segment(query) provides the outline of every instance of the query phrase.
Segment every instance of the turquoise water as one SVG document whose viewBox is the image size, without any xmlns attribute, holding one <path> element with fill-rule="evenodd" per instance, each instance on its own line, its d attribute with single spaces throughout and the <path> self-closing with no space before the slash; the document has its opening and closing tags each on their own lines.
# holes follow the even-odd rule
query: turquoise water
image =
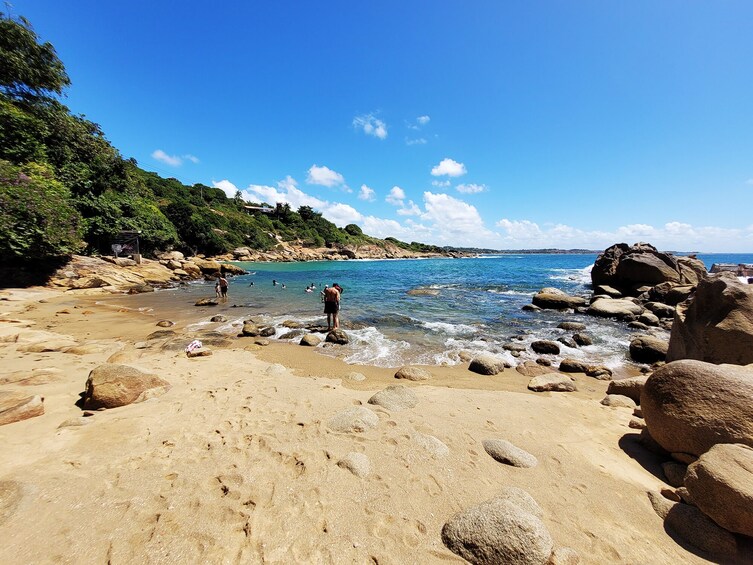
<svg viewBox="0 0 753 565">
<path fill-rule="evenodd" d="M 586 358 L 614 366 L 624 363 L 630 334 L 625 325 L 581 315 L 556 312 L 526 312 L 521 309 L 540 288 L 554 286 L 570 294 L 589 294 L 590 270 L 596 255 L 501 255 L 461 259 L 386 260 L 291 263 L 237 263 L 252 274 L 230 278 L 229 301 L 208 315 L 223 313 L 233 321 L 220 326 L 203 321 L 196 323 L 195 328 L 207 326 L 229 333 L 236 333 L 243 319 L 251 315 L 264 314 L 269 324 L 277 326 L 277 337 L 289 331 L 281 325 L 284 320 L 324 323 L 319 293 L 324 285 L 338 283 L 344 288 L 341 304 L 341 319 L 353 342 L 344 349 L 347 362 L 387 366 L 399 366 L 406 363 L 438 364 L 460 362 L 459 352 L 491 352 L 513 363 L 518 363 L 502 347 L 513 335 L 522 336 L 523 344 L 538 339 L 550 339 L 569 334 L 555 327 L 563 319 L 583 321 L 594 339 L 594 345 L 576 349 L 563 347 L 561 357 Z M 172 294 L 174 302 L 191 307 L 198 298 L 213 295 L 213 282 L 202 282 L 163 292 Z M 710 267 L 713 262 L 753 262 L 752 255 L 698 255 Z M 414 289 L 432 289 L 439 293 L 435 296 L 413 296 L 406 293 Z M 317 287 L 311 294 L 304 290 L 312 283 Z M 322 348 L 323 353 L 336 354 L 334 349 Z"/>
</svg>

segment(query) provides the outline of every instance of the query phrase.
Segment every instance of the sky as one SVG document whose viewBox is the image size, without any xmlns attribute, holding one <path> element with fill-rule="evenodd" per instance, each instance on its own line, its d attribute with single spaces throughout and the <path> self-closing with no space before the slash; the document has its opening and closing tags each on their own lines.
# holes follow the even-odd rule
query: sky
<svg viewBox="0 0 753 565">
<path fill-rule="evenodd" d="M 661 249 L 714 252 L 753 252 L 753 1 L 513 1 L 433 0 L 216 2 L 14 0 L 11 13 L 27 17 L 40 37 L 54 45 L 72 81 L 64 103 L 98 124 L 124 157 L 136 159 L 141 167 L 184 182 L 218 186 L 232 196 L 239 189 L 248 201 L 311 206 L 338 225 L 357 224 L 369 235 L 435 244 L 500 249 L 565 248 L 603 249 L 613 243 L 647 241 Z"/>
</svg>

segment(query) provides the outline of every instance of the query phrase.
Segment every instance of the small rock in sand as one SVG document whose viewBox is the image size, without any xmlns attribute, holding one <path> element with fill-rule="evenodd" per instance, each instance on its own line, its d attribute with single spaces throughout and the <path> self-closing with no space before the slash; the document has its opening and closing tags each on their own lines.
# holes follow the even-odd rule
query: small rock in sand
<svg viewBox="0 0 753 565">
<path fill-rule="evenodd" d="M 564 372 L 579 373 L 586 373 L 589 367 L 587 363 L 582 362 L 572 358 L 565 358 L 560 362 L 558 370 Z"/>
<path fill-rule="evenodd" d="M 382 406 L 384 408 L 395 411 L 415 407 L 418 403 L 418 398 L 412 390 L 402 385 L 392 385 L 374 394 L 368 401 L 369 404 Z"/>
<path fill-rule="evenodd" d="M 628 425 L 631 429 L 636 429 L 641 430 L 646 427 L 645 421 L 642 419 L 637 418 L 633 417 L 629 422 Z"/>
<path fill-rule="evenodd" d="M 626 396 L 632 399 L 636 404 L 640 404 L 640 396 L 648 377 L 647 375 L 643 375 L 639 376 L 631 377 L 611 381 L 608 386 L 607 391 L 608 394 L 616 394 Z"/>
<path fill-rule="evenodd" d="M 228 321 L 228 318 L 222 315 L 216 315 L 211 318 L 210 321 L 216 323 L 224 323 Z"/>
<path fill-rule="evenodd" d="M 607 381 L 612 379 L 612 371 L 608 367 L 599 365 L 600 366 L 590 366 L 586 372 L 586 375 L 590 377 L 595 378 L 598 380 L 607 380 Z"/>
<path fill-rule="evenodd" d="M 271 375 L 278 375 L 283 374 L 287 372 L 287 368 L 281 364 L 275 363 L 266 368 L 266 374 Z"/>
<path fill-rule="evenodd" d="M 580 561 L 580 556 L 574 549 L 567 547 L 562 547 L 554 549 L 546 565 L 579 565 Z"/>
<path fill-rule="evenodd" d="M 358 406 L 349 408 L 340 412 L 331 418 L 328 422 L 328 426 L 332 431 L 345 433 L 366 431 L 375 428 L 379 422 L 378 416 L 372 411 L 365 407 Z"/>
<path fill-rule="evenodd" d="M 476 357 L 470 362 L 469 371 L 484 375 L 495 375 L 504 369 L 504 361 L 501 360 L 490 354 L 483 354 Z"/>
<path fill-rule="evenodd" d="M 501 463 L 523 468 L 528 468 L 536 466 L 538 462 L 535 456 L 517 447 L 511 443 L 505 440 L 495 439 L 487 439 L 482 442 L 483 447 L 491 457 Z"/>
<path fill-rule="evenodd" d="M 413 437 L 413 441 L 436 458 L 446 457 L 449 453 L 449 447 L 437 438 L 433 436 L 419 433 L 416 433 Z"/>
<path fill-rule="evenodd" d="M 397 371 L 394 376 L 397 379 L 403 379 L 413 381 L 422 381 L 431 379 L 432 375 L 428 370 L 418 367 L 408 366 L 404 366 Z"/>
<path fill-rule="evenodd" d="M 527 564 L 545 564 L 552 552 L 553 541 L 541 519 L 503 494 L 488 501 L 467 509 L 455 515 L 443 526 L 441 535 L 443 543 L 453 552 L 472 563 L 481 564 L 503 563 L 520 565 Z"/>
<path fill-rule="evenodd" d="M 84 395 L 84 407 L 88 409 L 107 408 L 113 408 L 145 400 L 163 394 L 169 390 L 171 385 L 156 375 L 148 373 L 127 365 L 105 364 L 94 368 L 89 374 Z"/>
<path fill-rule="evenodd" d="M 159 320 L 156 325 L 159 327 L 167 328 L 168 327 L 172 327 L 176 323 L 169 320 Z"/>
<path fill-rule="evenodd" d="M 527 389 L 538 392 L 548 391 L 565 392 L 571 392 L 577 390 L 575 383 L 567 376 L 556 373 L 551 373 L 534 377 L 529 381 Z"/>
<path fill-rule="evenodd" d="M 528 360 L 516 366 L 516 371 L 521 374 L 528 377 L 533 377 L 551 373 L 552 372 L 550 368 L 539 365 L 532 361 Z"/>
<path fill-rule="evenodd" d="M 370 472 L 370 460 L 365 454 L 353 452 L 350 452 L 336 463 L 338 467 L 348 470 L 354 475 L 362 478 L 367 476 Z"/>
<path fill-rule="evenodd" d="M 636 406 L 635 402 L 629 397 L 617 394 L 608 394 L 601 402 L 602 405 L 612 407 L 623 407 L 632 409 Z"/>
<path fill-rule="evenodd" d="M 349 339 L 347 334 L 341 329 L 337 329 L 329 332 L 326 337 L 326 342 L 333 343 L 341 345 L 345 345 L 349 343 Z"/>
<path fill-rule="evenodd" d="M 210 349 L 202 347 L 188 352 L 186 353 L 189 358 L 205 357 L 213 355 Z"/>
<path fill-rule="evenodd" d="M 83 417 L 71 418 L 66 420 L 61 423 L 58 427 L 58 429 L 66 428 L 71 427 L 79 427 L 90 424 L 93 420 L 91 418 L 82 416 Z"/>
<path fill-rule="evenodd" d="M 361 373 L 357 372 L 352 372 L 347 375 L 346 376 L 345 378 L 349 380 L 358 382 L 366 380 L 366 376 Z"/>
<path fill-rule="evenodd" d="M 268 339 L 262 338 L 258 338 L 254 340 L 254 344 L 263 347 L 267 346 L 271 343 Z"/>
</svg>

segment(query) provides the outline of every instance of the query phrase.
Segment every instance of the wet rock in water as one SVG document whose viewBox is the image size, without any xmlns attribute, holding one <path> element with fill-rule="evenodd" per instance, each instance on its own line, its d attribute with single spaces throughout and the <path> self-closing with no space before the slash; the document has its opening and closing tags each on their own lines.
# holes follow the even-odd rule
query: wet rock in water
<svg viewBox="0 0 753 565">
<path fill-rule="evenodd" d="M 331 418 L 328 422 L 328 426 L 332 431 L 345 433 L 356 432 L 363 432 L 375 428 L 379 422 L 378 416 L 372 411 L 367 408 L 360 406 L 349 408 L 340 412 Z"/>
<path fill-rule="evenodd" d="M 578 322 L 570 321 L 563 321 L 558 324 L 557 328 L 562 329 L 568 331 L 580 331 L 586 329 L 586 325 L 582 323 Z"/>
<path fill-rule="evenodd" d="M 638 321 L 648 326 L 659 326 L 659 319 L 656 315 L 651 312 L 644 312 L 639 316 Z"/>
<path fill-rule="evenodd" d="M 422 381 L 431 379 L 432 375 L 429 371 L 423 368 L 410 366 L 404 366 L 397 370 L 394 376 L 397 379 L 403 379 L 413 381 Z"/>
<path fill-rule="evenodd" d="M 191 358 L 204 357 L 210 356 L 213 354 L 211 350 L 202 346 L 201 348 L 195 349 L 191 351 L 186 352 L 187 357 Z"/>
<path fill-rule="evenodd" d="M 276 331 L 274 327 L 264 327 L 259 330 L 259 336 L 264 337 L 270 337 L 275 335 Z"/>
<path fill-rule="evenodd" d="M 718 444 L 700 456 L 698 460 L 690 465 L 684 479 L 684 484 L 695 505 L 715 522 L 729 531 L 753 537 L 753 449 L 743 444 Z"/>
<path fill-rule="evenodd" d="M 449 447 L 440 440 L 434 436 L 418 433 L 413 436 L 413 441 L 423 449 L 431 454 L 433 457 L 438 458 L 446 457 L 449 453 Z"/>
<path fill-rule="evenodd" d="M 226 323 L 228 320 L 228 318 L 222 315 L 217 315 L 212 317 L 210 321 L 216 323 Z"/>
<path fill-rule="evenodd" d="M 425 288 L 419 288 L 415 289 L 407 290 L 406 294 L 410 296 L 427 296 L 434 297 L 439 295 L 440 293 L 439 289 Z"/>
<path fill-rule="evenodd" d="M 348 336 L 344 331 L 340 329 L 336 329 L 329 332 L 326 337 L 326 342 L 331 343 L 342 345 L 348 344 L 349 340 Z"/>
<path fill-rule="evenodd" d="M 571 337 L 565 336 L 561 336 L 556 339 L 556 341 L 566 346 L 567 347 L 572 348 L 574 349 L 578 347 L 578 345 Z"/>
<path fill-rule="evenodd" d="M 305 325 L 300 322 L 292 320 L 287 320 L 283 322 L 282 322 L 281 326 L 286 328 L 293 329 L 299 329 L 305 327 L 303 326 Z"/>
<path fill-rule="evenodd" d="M 587 334 L 581 333 L 577 333 L 572 336 L 573 341 L 580 346 L 585 346 L 592 345 L 593 341 L 591 337 Z"/>
<path fill-rule="evenodd" d="M 617 394 L 608 394 L 601 402 L 602 405 L 612 407 L 621 407 L 633 409 L 636 405 L 635 401 L 630 398 L 629 397 Z"/>
<path fill-rule="evenodd" d="M 469 371 L 484 375 L 495 375 L 504 369 L 505 366 L 504 361 L 490 354 L 483 354 L 476 357 L 470 362 Z"/>
<path fill-rule="evenodd" d="M 527 348 L 524 344 L 518 343 L 509 342 L 502 345 L 503 349 L 508 351 L 515 352 L 523 352 L 527 350 Z"/>
<path fill-rule="evenodd" d="M 539 354 L 552 354 L 557 355 L 560 353 L 560 349 L 559 345 L 555 342 L 547 340 L 538 340 L 531 343 L 531 347 L 533 351 Z"/>
<path fill-rule="evenodd" d="M 522 468 L 528 468 L 536 466 L 538 462 L 535 456 L 517 447 L 511 443 L 505 440 L 495 439 L 487 439 L 482 442 L 483 447 L 490 456 L 501 463 Z"/>
<path fill-rule="evenodd" d="M 638 321 L 633 321 L 628 323 L 628 328 L 642 330 L 649 330 L 649 326 L 642 322 Z"/>
<path fill-rule="evenodd" d="M 521 374 L 528 377 L 532 377 L 546 374 L 551 373 L 551 369 L 547 367 L 542 366 L 532 361 L 528 360 L 516 366 L 516 371 Z"/>
<path fill-rule="evenodd" d="M 213 298 L 205 298 L 198 300 L 195 304 L 195 306 L 217 306 L 219 303 L 217 299 Z"/>
<path fill-rule="evenodd" d="M 595 378 L 598 380 L 611 380 L 612 376 L 612 370 L 605 366 L 591 366 L 586 370 L 586 375 L 590 377 Z"/>
<path fill-rule="evenodd" d="M 85 409 L 113 408 L 141 401 L 164 394 L 171 388 L 170 384 L 156 375 L 125 365 L 105 364 L 94 368 L 89 374 L 84 395 L 84 405 Z"/>
<path fill-rule="evenodd" d="M 551 373 L 535 377 L 534 377 L 529 381 L 527 389 L 538 392 L 548 391 L 559 392 L 571 392 L 577 390 L 575 383 L 567 376 L 556 373 Z"/>
<path fill-rule="evenodd" d="M 397 411 L 415 407 L 418 403 L 418 398 L 412 390 L 402 385 L 392 385 L 374 394 L 368 401 L 369 404 L 381 406 L 389 410 Z"/>
<path fill-rule="evenodd" d="M 589 365 L 575 359 L 569 358 L 565 358 L 560 362 L 559 367 L 559 371 L 571 373 L 585 373 L 589 369 Z"/>
<path fill-rule="evenodd" d="M 555 288 L 548 287 L 540 290 L 532 299 L 532 304 L 543 309 L 551 309 L 562 310 L 582 306 L 586 304 L 586 299 L 582 297 L 571 296 L 560 290 Z"/>
<path fill-rule="evenodd" d="M 700 282 L 693 297 L 678 306 L 666 360 L 694 359 L 717 364 L 725 363 L 742 365 L 753 364 L 753 285 L 743 284 L 731 273 L 720 273 Z"/>
<path fill-rule="evenodd" d="M 684 479 L 687 469 L 687 465 L 671 461 L 662 463 L 661 465 L 668 484 L 673 487 L 681 487 L 684 483 Z"/>
<path fill-rule="evenodd" d="M 537 364 L 546 367 L 551 367 L 552 363 L 551 360 L 544 358 L 538 357 L 535 361 Z"/>
<path fill-rule="evenodd" d="M 370 472 L 370 460 L 365 454 L 354 452 L 350 452 L 336 463 L 338 467 L 348 470 L 354 475 L 361 478 L 366 477 Z"/>
<path fill-rule="evenodd" d="M 314 334 L 305 334 L 301 339 L 299 343 L 303 346 L 316 347 L 322 342 L 321 338 Z"/>
<path fill-rule="evenodd" d="M 535 312 L 543 310 L 540 307 L 533 304 L 526 304 L 521 307 L 521 310 L 526 311 L 531 311 Z"/>
<path fill-rule="evenodd" d="M 255 337 L 260 335 L 260 330 L 258 326 L 252 321 L 246 320 L 248 321 L 244 321 L 242 330 L 241 335 L 246 336 Z"/>
<path fill-rule="evenodd" d="M 629 299 L 606 299 L 602 298 L 595 301 L 588 307 L 588 314 L 600 317 L 623 319 L 633 316 L 637 316 L 641 314 L 643 308 Z"/>
<path fill-rule="evenodd" d="M 301 329 L 297 329 L 285 333 L 280 335 L 278 339 L 283 340 L 289 340 L 298 337 L 306 335 L 306 331 Z"/>
<path fill-rule="evenodd" d="M 682 360 L 669 363 L 655 371 L 647 380 L 641 396 L 642 411 L 651 434 L 662 447 L 670 452 L 681 452 L 699 456 L 718 443 L 741 443 L 753 447 L 753 369 L 734 365 L 718 365 L 692 360 Z"/>
<path fill-rule="evenodd" d="M 175 322 L 173 322 L 169 320 L 160 320 L 155 324 L 159 327 L 168 328 L 166 327 L 171 327 L 175 325 Z"/>
<path fill-rule="evenodd" d="M 469 562 L 477 564 L 494 564 L 501 563 L 514 565 L 545 564 L 552 553 L 553 543 L 551 536 L 539 516 L 533 513 L 516 499 L 503 493 L 490 500 L 462 511 L 454 516 L 443 526 L 441 534 L 443 543 L 452 551 Z"/>
<path fill-rule="evenodd" d="M 668 346 L 667 342 L 654 336 L 646 335 L 640 335 L 631 340 L 629 348 L 630 355 L 633 360 L 642 363 L 653 363 L 659 361 L 664 361 L 666 357 Z"/>
<path fill-rule="evenodd" d="M 0 425 L 4 425 L 24 420 L 44 414 L 43 396 L 35 395 L 30 395 L 23 392 L 11 391 L 0 391 Z"/>
<path fill-rule="evenodd" d="M 640 376 L 630 377 L 611 381 L 608 386 L 606 393 L 626 396 L 632 399 L 636 404 L 640 404 L 640 396 L 648 376 L 642 375 Z"/>
</svg>

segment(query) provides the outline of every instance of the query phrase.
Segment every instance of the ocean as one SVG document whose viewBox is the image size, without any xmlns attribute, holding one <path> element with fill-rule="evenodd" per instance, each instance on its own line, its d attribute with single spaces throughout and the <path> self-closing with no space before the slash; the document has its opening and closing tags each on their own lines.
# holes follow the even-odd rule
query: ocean
<svg viewBox="0 0 753 565">
<path fill-rule="evenodd" d="M 320 347 L 320 353 L 341 356 L 346 362 L 387 367 L 398 367 L 409 363 L 431 365 L 461 363 L 460 352 L 490 352 L 514 365 L 524 360 L 539 357 L 530 350 L 516 359 L 502 347 L 513 338 L 526 345 L 537 339 L 552 339 L 573 333 L 555 328 L 560 321 L 569 320 L 586 324 L 595 344 L 578 348 L 561 347 L 561 354 L 551 359 L 555 363 L 566 356 L 616 368 L 629 362 L 627 354 L 630 335 L 636 333 L 624 324 L 579 314 L 550 311 L 530 312 L 521 310 L 542 287 L 556 287 L 570 294 L 586 295 L 590 293 L 590 271 L 597 255 L 591 254 L 502 254 L 460 259 L 364 260 L 294 263 L 236 263 L 251 274 L 230 278 L 228 303 L 212 308 L 198 308 L 193 305 L 200 298 L 214 296 L 214 282 L 201 281 L 133 298 L 140 308 L 151 308 L 158 316 L 162 310 L 178 309 L 187 317 L 197 319 L 188 330 L 210 329 L 231 335 L 238 334 L 243 320 L 251 316 L 263 316 L 265 323 L 275 326 L 277 338 L 290 331 L 282 322 L 326 323 L 319 295 L 325 284 L 337 283 L 344 288 L 341 301 L 341 322 L 350 337 L 350 344 L 341 348 Z M 753 263 L 753 254 L 700 254 L 708 269 L 712 263 Z M 223 323 L 211 323 L 209 318 L 222 313 L 230 321 Z M 410 295 L 408 291 L 427 288 L 433 295 Z M 313 284 L 316 288 L 308 294 L 306 288 Z M 654 330 L 667 338 L 668 332 Z"/>
</svg>

